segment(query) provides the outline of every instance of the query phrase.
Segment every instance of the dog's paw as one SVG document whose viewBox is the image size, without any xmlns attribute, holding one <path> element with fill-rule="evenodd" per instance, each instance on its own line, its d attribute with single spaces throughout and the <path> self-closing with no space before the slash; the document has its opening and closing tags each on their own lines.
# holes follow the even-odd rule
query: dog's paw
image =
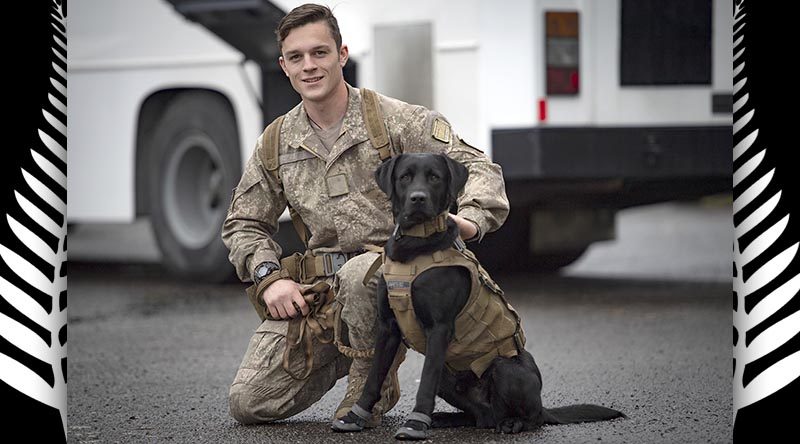
<svg viewBox="0 0 800 444">
<path fill-rule="evenodd" d="M 524 422 L 519 418 L 505 418 L 497 424 L 496 429 L 496 433 L 502 433 L 513 434 L 518 433 L 522 430 L 524 426 Z"/>
<path fill-rule="evenodd" d="M 422 421 L 412 420 L 408 420 L 396 431 L 394 438 L 400 440 L 423 440 L 428 438 L 430 426 Z"/>
<path fill-rule="evenodd" d="M 348 414 L 341 418 L 332 420 L 331 429 L 336 432 L 359 432 L 363 430 L 367 422 L 365 419 L 360 417 L 351 411 Z"/>
</svg>

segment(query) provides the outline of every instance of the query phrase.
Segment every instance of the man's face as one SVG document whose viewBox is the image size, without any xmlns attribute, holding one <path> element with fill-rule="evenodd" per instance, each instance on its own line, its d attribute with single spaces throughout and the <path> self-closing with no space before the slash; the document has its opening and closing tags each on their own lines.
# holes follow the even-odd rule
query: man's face
<svg viewBox="0 0 800 444">
<path fill-rule="evenodd" d="M 343 80 L 342 69 L 348 59 L 348 49 L 344 44 L 337 53 L 335 42 L 326 23 L 322 22 L 314 22 L 291 30 L 282 43 L 282 55 L 279 60 L 280 65 L 290 81 L 293 87 L 300 95 L 304 101 L 321 102 L 331 97 Z"/>
</svg>

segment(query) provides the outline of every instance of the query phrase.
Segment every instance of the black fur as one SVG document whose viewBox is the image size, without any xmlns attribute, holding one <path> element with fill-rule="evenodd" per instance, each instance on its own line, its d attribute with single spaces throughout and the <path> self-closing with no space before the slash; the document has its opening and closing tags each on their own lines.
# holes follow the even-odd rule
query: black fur
<svg viewBox="0 0 800 444">
<path fill-rule="evenodd" d="M 472 426 L 494 428 L 497 432 L 512 433 L 534 429 L 542 425 L 604 420 L 625 416 L 620 412 L 600 406 L 580 405 L 550 409 L 543 409 L 540 396 L 542 385 L 541 374 L 531 354 L 525 351 L 512 358 L 496 358 L 480 379 L 470 371 L 454 374 L 445 368 L 444 359 L 447 347 L 453 335 L 455 318 L 467 302 L 471 283 L 469 272 L 461 267 L 437 267 L 424 272 L 415 279 L 412 288 L 414 309 L 427 338 L 425 359 L 414 411 L 434 418 L 433 427 Z M 381 189 L 391 198 L 394 217 L 401 229 L 429 220 L 449 208 L 467 181 L 467 168 L 443 155 L 425 154 L 402 154 L 382 164 L 374 175 Z M 378 333 L 373 365 L 358 405 L 369 412 L 380 397 L 380 390 L 401 341 L 401 333 L 388 302 L 386 283 L 382 278 L 378 284 Z M 448 219 L 446 232 L 423 238 L 404 236 L 390 238 L 385 247 L 386 255 L 395 260 L 404 262 L 416 256 L 450 248 L 458 235 L 456 224 Z M 433 414 L 434 400 L 437 395 L 463 412 Z M 418 421 L 408 421 L 402 426 L 427 432 L 425 424 Z"/>
</svg>

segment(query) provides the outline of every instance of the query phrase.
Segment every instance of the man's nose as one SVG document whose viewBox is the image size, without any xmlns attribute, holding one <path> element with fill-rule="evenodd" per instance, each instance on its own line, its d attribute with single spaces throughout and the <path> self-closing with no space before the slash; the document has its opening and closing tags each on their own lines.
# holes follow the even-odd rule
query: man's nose
<svg viewBox="0 0 800 444">
<path fill-rule="evenodd" d="M 303 69 L 304 71 L 308 71 L 316 69 L 316 65 L 311 55 L 306 55 L 305 57 L 304 55 L 303 65 Z"/>
<path fill-rule="evenodd" d="M 409 198 L 412 204 L 423 204 L 426 202 L 427 198 L 427 194 L 421 191 L 416 191 L 411 193 L 410 192 Z"/>
</svg>

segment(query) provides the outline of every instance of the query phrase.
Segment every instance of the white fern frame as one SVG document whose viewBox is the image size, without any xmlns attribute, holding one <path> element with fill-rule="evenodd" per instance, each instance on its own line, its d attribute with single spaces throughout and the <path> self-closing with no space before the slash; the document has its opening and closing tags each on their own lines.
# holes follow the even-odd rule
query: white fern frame
<svg viewBox="0 0 800 444">
<path fill-rule="evenodd" d="M 737 299 L 733 313 L 733 325 L 739 337 L 734 340 L 733 354 L 735 361 L 733 378 L 734 424 L 739 410 L 769 396 L 800 377 L 800 352 L 791 353 L 760 373 L 745 385 L 743 380 L 745 366 L 775 350 L 800 332 L 800 311 L 788 316 L 765 329 L 747 345 L 746 333 L 758 326 L 790 301 L 800 291 L 800 274 L 786 277 L 784 273 L 797 254 L 798 243 L 793 244 L 765 262 L 761 267 L 745 280 L 743 268 L 757 258 L 761 257 L 770 246 L 776 243 L 785 232 L 790 218 L 788 214 L 762 232 L 743 250 L 740 246 L 740 239 L 774 213 L 781 198 L 782 191 L 778 191 L 734 228 L 734 267 L 733 290 Z M 734 70 L 734 95 L 742 93 L 741 98 L 734 103 L 733 113 L 745 113 L 733 123 L 733 136 L 746 129 L 756 112 L 748 102 L 747 83 L 747 69 L 744 59 L 745 49 L 746 14 L 743 1 L 736 4 L 734 15 L 734 28 L 741 23 L 741 27 L 733 34 Z M 734 172 L 733 180 L 734 187 L 753 174 L 764 159 L 767 149 L 758 141 L 758 129 L 751 129 L 733 149 L 733 161 L 752 150 L 758 152 Z M 776 173 L 774 168 L 761 176 L 733 202 L 734 216 L 764 193 Z M 748 313 L 745 308 L 745 298 L 779 277 L 784 276 L 785 282 L 760 301 Z"/>
<path fill-rule="evenodd" d="M 58 246 L 55 251 L 37 235 L 6 212 L 5 216 L 11 230 L 24 246 L 52 266 L 55 271 L 52 280 L 14 250 L 0 243 L 0 257 L 18 277 L 53 298 L 53 305 L 49 313 L 29 295 L 7 280 L 0 276 L 0 296 L 30 320 L 50 332 L 50 345 L 29 328 L 0 312 L 0 335 L 20 350 L 51 365 L 55 381 L 52 386 L 32 370 L 7 355 L 0 353 L 0 380 L 24 394 L 44 404 L 59 410 L 65 438 L 67 427 L 67 391 L 63 358 L 67 357 L 67 345 L 60 342 L 59 333 L 67 324 L 67 307 L 60 308 L 59 299 L 67 287 L 67 278 L 60 273 L 61 268 L 66 262 L 66 204 L 59 196 L 35 177 L 44 173 L 66 190 L 66 177 L 64 173 L 38 153 L 31 149 L 34 162 L 40 170 L 33 174 L 23 169 L 22 176 L 29 187 L 39 196 L 63 216 L 60 225 L 16 190 L 16 201 L 22 210 L 43 229 L 59 239 Z M 55 61 L 59 61 L 66 67 L 66 59 L 55 47 L 66 53 L 66 34 L 60 30 L 67 28 L 61 5 L 51 2 L 52 51 L 50 56 L 54 74 L 50 79 L 50 91 L 54 90 L 66 97 L 66 73 Z M 48 99 L 61 116 L 57 118 L 43 107 L 42 114 L 49 127 L 48 131 L 56 131 L 66 138 L 66 105 L 49 92 Z M 40 128 L 38 133 L 41 143 L 66 163 L 67 159 L 66 147 L 61 145 Z"/>
</svg>

